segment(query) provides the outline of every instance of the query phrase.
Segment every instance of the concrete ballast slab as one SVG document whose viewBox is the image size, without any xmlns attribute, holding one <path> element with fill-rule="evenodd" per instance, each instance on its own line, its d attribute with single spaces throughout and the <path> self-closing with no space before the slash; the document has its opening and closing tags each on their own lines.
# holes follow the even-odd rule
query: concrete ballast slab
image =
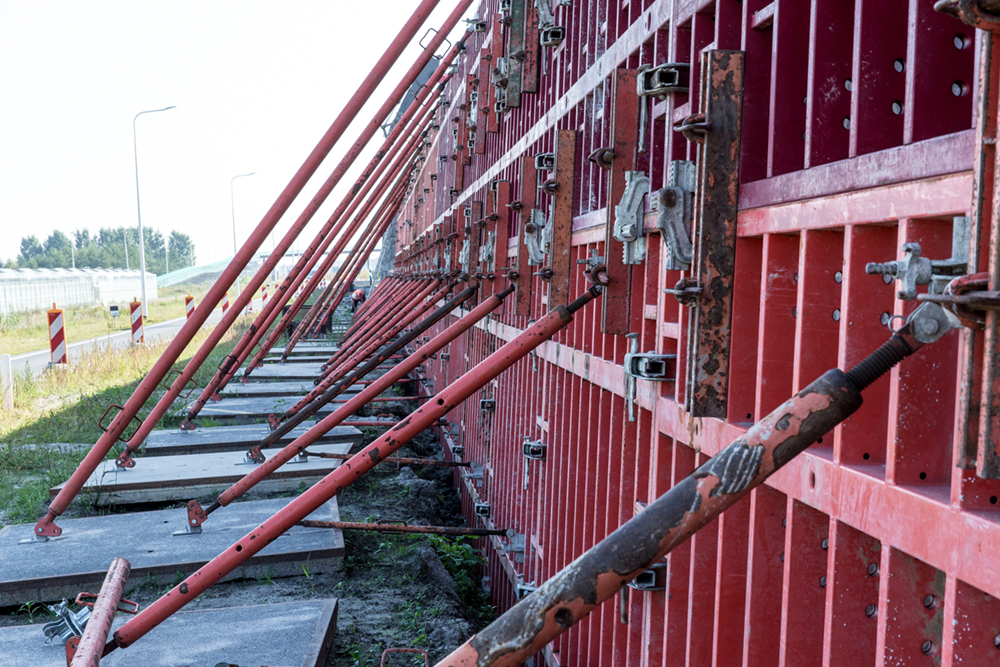
<svg viewBox="0 0 1000 667">
<path fill-rule="evenodd" d="M 98 590 L 114 557 L 125 557 L 132 565 L 127 590 L 142 583 L 175 584 L 178 571 L 186 575 L 198 569 L 289 503 L 289 498 L 234 503 L 213 513 L 199 534 L 172 536 L 173 531 L 184 530 L 187 520 L 186 508 L 59 520 L 63 534 L 46 542 L 20 544 L 20 540 L 31 538 L 34 523 L 13 525 L 0 529 L 0 606 L 16 606 L 31 600 L 48 602 L 74 598 L 81 591 Z M 340 530 L 312 529 L 295 526 L 227 576 L 224 580 L 270 576 L 302 576 L 301 565 L 308 561 L 311 572 L 331 571 L 340 567 L 344 554 L 344 542 Z M 335 497 L 310 515 L 309 519 L 340 520 Z"/>
<path fill-rule="evenodd" d="M 265 423 L 229 426 L 199 427 L 192 431 L 182 431 L 178 429 L 155 430 L 150 433 L 144 451 L 146 456 L 157 456 L 206 453 L 229 451 L 245 451 L 262 440 L 271 431 Z M 342 443 L 354 446 L 360 444 L 363 436 L 359 429 L 349 426 L 336 426 L 318 439 L 317 444 Z M 277 441 L 280 446 L 286 445 L 315 425 L 316 421 L 304 421 L 301 425 L 295 428 Z"/>
<path fill-rule="evenodd" d="M 103 461 L 81 490 L 81 494 L 94 494 L 97 498 L 91 501 L 100 506 L 154 502 L 183 501 L 216 494 L 238 481 L 255 468 L 257 464 L 244 464 L 245 452 L 224 452 L 143 458 L 138 460 L 136 467 L 123 470 L 116 465 L 114 460 Z M 298 490 L 302 485 L 310 486 L 340 465 L 340 460 L 309 457 L 307 461 L 301 462 L 294 460 L 284 465 L 253 487 L 259 493 L 280 493 Z M 345 442 L 311 446 L 312 451 L 345 454 L 350 451 L 351 445 Z M 50 496 L 54 497 L 63 488 L 61 484 L 50 489 Z M 266 449 L 262 452 L 269 458 L 277 453 L 278 449 Z"/>
<path fill-rule="evenodd" d="M 200 412 L 200 418 L 210 418 L 218 420 L 260 420 L 265 419 L 272 414 L 282 414 L 298 402 L 298 397 L 247 397 L 243 398 L 225 398 L 219 401 L 207 403 Z M 344 393 L 319 408 L 319 413 L 325 415 L 339 407 L 352 398 L 355 394 Z"/>
<path fill-rule="evenodd" d="M 118 649 L 100 660 L 103 667 L 138 665 L 149 667 L 209 666 L 220 663 L 247 665 L 265 664 L 310 667 L 325 667 L 335 638 L 338 606 L 337 599 L 327 599 L 214 609 L 183 611 L 176 613 L 127 649 Z M 45 645 L 41 622 L 33 625 L 0 628 L 0 667 L 66 667 L 65 649 L 59 640 Z M 129 617 L 119 614 L 112 626 L 116 631 Z"/>
</svg>

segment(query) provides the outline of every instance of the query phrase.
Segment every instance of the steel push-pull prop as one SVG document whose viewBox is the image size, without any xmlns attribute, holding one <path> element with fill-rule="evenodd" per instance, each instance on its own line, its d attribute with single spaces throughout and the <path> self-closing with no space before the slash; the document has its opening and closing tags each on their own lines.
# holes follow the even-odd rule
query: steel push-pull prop
<svg viewBox="0 0 1000 667">
<path fill-rule="evenodd" d="M 832 369 L 807 386 L 635 516 L 551 578 L 439 663 L 435 667 L 494 667 L 519 665 L 590 613 L 629 582 L 636 578 L 861 407 L 863 390 L 907 356 L 943 337 L 959 321 L 937 304 L 925 303 L 911 314 L 906 324 L 885 343 L 851 370 Z"/>
<path fill-rule="evenodd" d="M 96 468 L 123 434 L 130 423 L 221 299 L 226 289 L 242 271 L 325 158 L 436 5 L 438 0 L 423 0 L 363 83 L 293 177 L 220 277 L 204 297 L 202 304 L 187 321 L 117 415 L 108 429 L 96 443 L 50 505 L 45 516 L 38 521 L 33 532 L 35 539 L 46 539 L 63 533 L 54 520 L 62 514 Z M 280 247 L 260 269 L 260 283 L 266 277 L 297 235 L 298 230 L 290 230 L 282 240 Z M 234 317 L 213 329 L 213 335 L 222 336 Z M 195 357 L 208 357 L 204 344 Z M 181 388 L 187 384 L 187 378 L 179 378 Z"/>
</svg>

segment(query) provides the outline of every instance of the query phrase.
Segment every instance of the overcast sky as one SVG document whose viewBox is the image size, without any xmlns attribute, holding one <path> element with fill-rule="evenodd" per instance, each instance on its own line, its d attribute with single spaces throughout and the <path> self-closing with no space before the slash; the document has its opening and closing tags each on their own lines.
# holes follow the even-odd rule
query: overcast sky
<svg viewBox="0 0 1000 667">
<path fill-rule="evenodd" d="M 21 236 L 35 234 L 42 242 L 55 228 L 64 232 L 137 223 L 132 121 L 137 112 L 174 105 L 177 109 L 139 116 L 136 126 L 143 226 L 188 233 L 194 240 L 199 265 L 233 255 L 230 178 L 255 171 L 256 175 L 235 180 L 236 235 L 241 245 L 415 8 L 417 0 L 254 2 L 21 2 L 2 0 L 0 10 L 0 262 L 17 256 Z M 286 231 L 359 130 L 416 57 L 420 48 L 412 44 L 378 92 L 279 224 L 278 233 Z M 349 175 L 298 240 L 303 248 L 340 200 L 339 194 L 357 177 Z M 455 2 L 443 0 L 426 25 L 438 27 Z M 356 162 L 355 172 L 368 162 L 367 154 Z"/>
</svg>

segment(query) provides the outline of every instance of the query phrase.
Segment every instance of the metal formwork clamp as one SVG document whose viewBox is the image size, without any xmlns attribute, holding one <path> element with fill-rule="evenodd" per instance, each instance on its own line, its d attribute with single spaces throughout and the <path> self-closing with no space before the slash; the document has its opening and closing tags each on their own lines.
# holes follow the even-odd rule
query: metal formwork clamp
<svg viewBox="0 0 1000 667">
<path fill-rule="evenodd" d="M 476 516 L 483 518 L 489 518 L 491 513 L 491 504 L 485 501 L 481 501 L 474 504 L 474 512 Z"/>
<path fill-rule="evenodd" d="M 534 4 L 537 11 L 539 23 L 540 27 L 548 27 L 554 25 L 555 20 L 551 10 L 551 0 L 534 0 Z"/>
<path fill-rule="evenodd" d="M 624 264 L 629 265 L 640 264 L 646 257 L 646 240 L 644 236 L 643 227 L 644 200 L 649 191 L 649 178 L 641 171 L 626 171 L 625 176 L 625 186 L 621 200 L 615 207 L 615 219 L 612 235 L 618 241 L 624 244 L 623 257 Z"/>
<path fill-rule="evenodd" d="M 666 589 L 667 571 L 667 563 L 664 561 L 655 563 L 626 584 L 628 587 L 636 590 L 645 591 L 661 591 Z"/>
<path fill-rule="evenodd" d="M 531 460 L 546 460 L 547 444 L 541 441 L 534 441 L 525 435 L 522 448 L 524 457 Z"/>
<path fill-rule="evenodd" d="M 563 26 L 551 26 L 546 28 L 541 29 L 539 35 L 539 41 L 541 46 L 546 47 L 556 47 L 564 41 L 566 36 L 566 28 Z"/>
<path fill-rule="evenodd" d="M 50 643 L 58 637 L 64 644 L 72 637 L 82 635 L 91 615 L 91 608 L 86 606 L 76 612 L 70 611 L 68 607 L 69 601 L 65 599 L 58 605 L 48 607 L 49 611 L 56 616 L 58 620 L 47 623 L 43 626 L 43 632 L 46 637 L 46 643 Z"/>
<path fill-rule="evenodd" d="M 518 600 L 522 600 L 536 590 L 538 588 L 533 581 L 526 583 L 522 581 L 515 586 L 515 592 Z"/>
<path fill-rule="evenodd" d="M 634 378 L 650 381 L 674 381 L 676 377 L 676 354 L 670 354 L 640 353 L 636 351 L 625 353 L 624 368 L 626 374 Z M 636 337 L 633 347 L 638 348 L 638 341 Z"/>
<path fill-rule="evenodd" d="M 636 78 L 637 92 L 640 97 L 657 97 L 662 98 L 671 93 L 689 93 L 689 87 L 682 77 L 689 73 L 690 67 L 688 63 L 667 63 L 658 66 L 641 68 Z"/>
<path fill-rule="evenodd" d="M 496 403 L 495 399 L 480 399 L 480 407 L 481 411 L 486 412 L 495 412 L 496 408 Z"/>
<path fill-rule="evenodd" d="M 962 216 L 953 217 L 952 254 L 948 260 L 930 260 L 922 256 L 922 250 L 919 243 L 907 243 L 902 246 L 903 256 L 901 260 L 882 263 L 871 262 L 866 265 L 866 273 L 873 275 L 881 275 L 894 278 L 901 283 L 901 287 L 897 292 L 897 297 L 902 300 L 913 300 L 917 298 L 916 286 L 921 285 L 930 285 L 929 291 L 933 294 L 942 294 L 947 286 L 955 277 L 965 274 L 968 270 L 970 223 L 970 218 Z"/>
<path fill-rule="evenodd" d="M 480 263 L 485 266 L 487 265 L 492 269 L 495 259 L 495 255 L 496 235 L 494 231 L 489 231 L 486 242 L 480 247 L 479 254 Z"/>
<path fill-rule="evenodd" d="M 530 213 L 530 217 L 528 221 L 524 226 L 524 242 L 528 252 L 528 264 L 531 266 L 541 266 L 544 260 L 544 252 L 543 248 L 545 224 L 545 216 L 544 212 L 538 209 L 532 209 Z"/>
<path fill-rule="evenodd" d="M 542 153 L 535 155 L 535 169 L 539 171 L 547 171 L 551 172 L 555 170 L 556 166 L 555 157 L 555 153 Z"/>
<path fill-rule="evenodd" d="M 517 563 L 523 563 L 525 559 L 526 543 L 526 535 L 520 533 L 512 532 L 508 534 L 508 543 L 501 546 L 504 553 L 513 555 L 513 560 Z"/>
<path fill-rule="evenodd" d="M 651 208 L 657 212 L 657 225 L 666 249 L 665 267 L 668 270 L 689 270 L 692 259 L 692 248 L 691 233 L 697 177 L 696 162 L 687 160 L 675 160 L 670 163 L 668 186 L 651 195 Z"/>
</svg>

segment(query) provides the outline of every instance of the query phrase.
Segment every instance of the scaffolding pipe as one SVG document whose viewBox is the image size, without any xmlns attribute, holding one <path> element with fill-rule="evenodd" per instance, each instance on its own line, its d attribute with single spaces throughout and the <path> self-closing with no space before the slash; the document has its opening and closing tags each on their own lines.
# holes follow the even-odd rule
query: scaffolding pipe
<svg viewBox="0 0 1000 667">
<path fill-rule="evenodd" d="M 365 404 L 370 397 L 386 389 L 424 362 L 434 354 L 496 309 L 513 290 L 513 285 L 499 294 L 492 296 L 416 351 L 405 360 L 384 375 L 375 383 L 340 407 L 290 443 L 219 495 L 206 511 L 208 515 L 218 507 L 228 505 L 276 470 L 299 454 Z M 475 288 L 467 288 L 461 301 L 449 305 L 448 312 L 475 293 Z M 255 454 L 269 443 L 268 438 L 276 438 L 276 432 L 267 436 L 251 453 Z"/>
<path fill-rule="evenodd" d="M 422 0 L 383 55 L 285 188 L 216 282 L 204 297 L 201 305 L 185 323 L 102 435 L 50 504 L 45 515 L 36 523 L 33 533 L 37 539 L 59 536 L 63 530 L 54 522 L 64 511 L 121 436 L 220 301 L 229 285 L 236 279 L 303 188 L 414 36 L 439 0 Z M 179 378 L 174 383 L 178 393 L 188 382 Z M 463 0 L 462 5 L 472 0 Z"/>
<path fill-rule="evenodd" d="M 105 648 L 105 656 L 116 649 L 130 646 L 174 613 L 179 610 L 326 502 L 464 401 L 505 370 L 524 357 L 572 321 L 574 313 L 601 294 L 600 288 L 595 286 L 567 306 L 558 306 L 446 388 L 393 428 L 367 446 L 238 541 L 187 578 L 118 629 Z"/>
<path fill-rule="evenodd" d="M 300 412 L 294 417 L 284 422 L 265 437 L 260 443 L 260 447 L 265 447 L 276 441 L 310 416 L 321 406 L 328 402 L 380 364 L 383 358 L 402 348 L 455 308 L 459 306 L 476 292 L 477 288 L 467 287 L 414 327 L 369 360 L 352 370 L 350 374 L 325 391 L 309 408 Z M 369 386 L 387 387 L 406 375 L 409 363 L 422 350 L 418 351 L 389 370 Z M 339 418 L 343 419 L 353 413 L 348 413 Z M 330 415 L 325 419 L 329 419 L 334 415 Z"/>
<path fill-rule="evenodd" d="M 504 667 L 520 665 L 673 550 L 860 408 L 862 390 L 924 344 L 915 338 L 911 321 L 889 341 L 848 372 L 833 368 L 791 398 L 639 513 L 551 578 L 434 667 Z"/>
<path fill-rule="evenodd" d="M 113 624 L 114 618 L 120 604 L 130 572 L 130 564 L 128 560 L 119 557 L 114 559 L 107 573 L 96 600 L 69 667 L 98 667 L 102 654 Z"/>
</svg>

